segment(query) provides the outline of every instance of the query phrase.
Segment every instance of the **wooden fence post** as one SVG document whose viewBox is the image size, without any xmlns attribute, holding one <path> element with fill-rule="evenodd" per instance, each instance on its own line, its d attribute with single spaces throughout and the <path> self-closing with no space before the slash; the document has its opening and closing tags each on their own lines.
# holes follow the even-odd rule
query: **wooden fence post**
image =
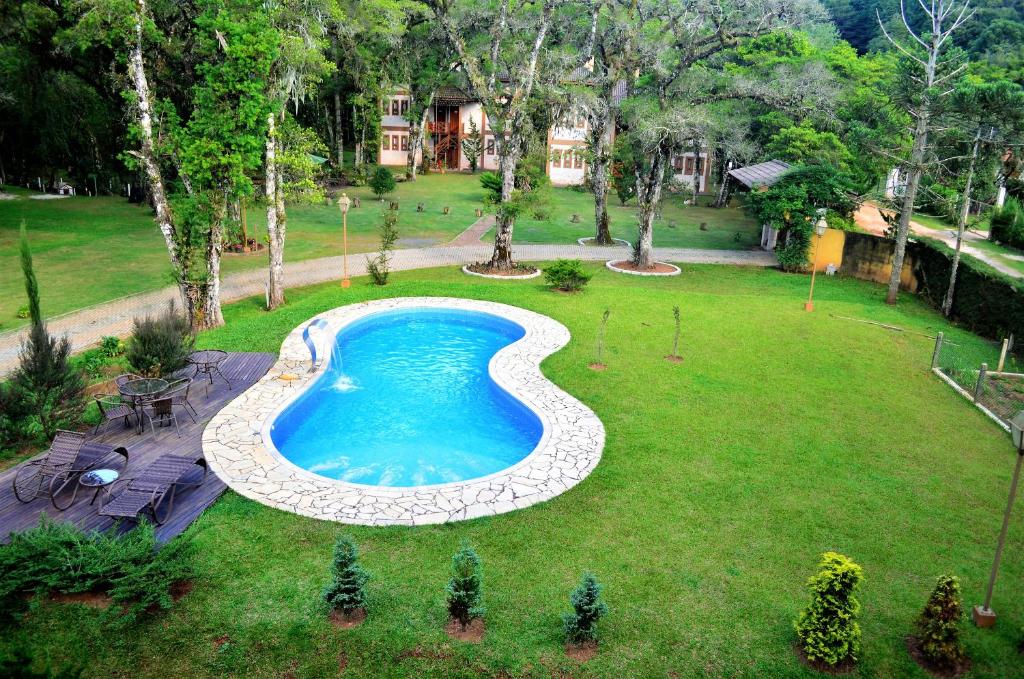
<svg viewBox="0 0 1024 679">
<path fill-rule="evenodd" d="M 974 392 L 974 402 L 977 403 L 981 397 L 985 378 L 987 371 L 987 363 L 982 363 L 980 368 L 978 377 Z"/>
<path fill-rule="evenodd" d="M 940 332 L 937 334 L 931 364 L 932 371 L 938 367 L 944 334 Z"/>
<path fill-rule="evenodd" d="M 1009 339 L 1007 338 L 1003 340 L 1000 353 L 997 369 L 997 372 L 1003 372 L 1007 353 L 1009 344 Z"/>
</svg>

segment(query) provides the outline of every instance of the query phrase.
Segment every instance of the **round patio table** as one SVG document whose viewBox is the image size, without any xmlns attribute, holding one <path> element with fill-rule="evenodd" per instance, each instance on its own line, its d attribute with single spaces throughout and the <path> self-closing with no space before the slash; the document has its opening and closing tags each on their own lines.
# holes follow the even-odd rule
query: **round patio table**
<svg viewBox="0 0 1024 679">
<path fill-rule="evenodd" d="M 110 487 L 119 477 L 119 472 L 112 469 L 98 469 L 87 472 L 79 477 L 79 485 L 88 488 L 95 489 L 90 505 L 94 504 L 101 491 Z"/>
<path fill-rule="evenodd" d="M 213 382 L 214 373 L 218 376 L 232 389 L 232 385 L 220 369 L 219 365 L 227 358 L 228 354 L 224 350 L 210 349 L 192 352 L 188 358 L 188 362 L 194 366 L 195 370 L 193 374 L 193 379 L 201 374 L 207 376 L 206 393 Z"/>
<path fill-rule="evenodd" d="M 168 381 L 160 378 L 139 378 L 127 382 L 120 388 L 121 394 L 129 399 L 137 416 L 137 432 L 141 433 L 143 429 L 140 409 L 169 387 Z"/>
</svg>

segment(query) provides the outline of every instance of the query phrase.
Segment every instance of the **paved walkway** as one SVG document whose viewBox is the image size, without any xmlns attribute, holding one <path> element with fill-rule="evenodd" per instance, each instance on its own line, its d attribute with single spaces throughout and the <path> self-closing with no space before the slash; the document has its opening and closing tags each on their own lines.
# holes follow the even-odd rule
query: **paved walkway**
<svg viewBox="0 0 1024 679">
<path fill-rule="evenodd" d="M 177 288 L 172 286 L 160 290 L 126 297 L 47 319 L 48 329 L 56 335 L 68 335 L 76 352 L 96 344 L 104 335 L 125 336 L 131 333 L 133 318 L 160 313 L 171 300 L 179 301 Z M 397 271 L 466 264 L 490 259 L 492 245 L 477 240 L 471 245 L 451 245 L 395 250 L 391 269 Z M 774 254 L 762 251 L 744 251 L 667 248 L 656 248 L 657 259 L 684 264 L 722 264 L 766 267 L 778 264 Z M 563 258 L 597 261 L 628 256 L 628 248 L 572 245 L 515 245 L 514 254 L 520 261 L 547 261 Z M 285 280 L 287 287 L 299 287 L 340 279 L 343 264 L 340 256 L 285 263 Z M 261 268 L 224 276 L 220 285 L 223 303 L 266 294 L 266 269 Z M 0 377 L 15 368 L 24 329 L 0 334 Z M 350 276 L 366 275 L 365 257 L 358 253 L 349 258 Z M 471 229 L 478 227 L 483 220 L 479 220 Z"/>
<path fill-rule="evenodd" d="M 995 269 L 1013 278 L 1024 278 L 1024 274 L 996 258 L 989 252 L 980 249 L 971 245 L 972 241 L 984 241 L 987 237 L 971 231 L 965 231 L 961 251 L 974 257 L 986 263 Z M 854 216 L 858 226 L 871 233 L 882 235 L 888 226 L 882 218 L 879 208 L 871 203 L 863 203 Z M 956 248 L 956 231 L 953 227 L 939 231 L 911 220 L 911 230 L 914 234 L 940 241 L 952 248 Z"/>
</svg>

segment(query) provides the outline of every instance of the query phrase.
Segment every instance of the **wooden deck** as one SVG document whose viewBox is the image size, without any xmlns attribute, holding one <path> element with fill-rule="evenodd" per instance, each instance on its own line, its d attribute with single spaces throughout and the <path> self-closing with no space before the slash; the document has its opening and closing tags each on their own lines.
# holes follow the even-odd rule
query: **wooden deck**
<svg viewBox="0 0 1024 679">
<path fill-rule="evenodd" d="M 140 435 L 116 422 L 108 424 L 88 440 L 127 447 L 129 454 L 129 463 L 122 476 L 132 476 L 162 454 L 202 455 L 201 438 L 207 423 L 223 406 L 261 378 L 277 359 L 274 355 L 261 353 L 233 353 L 220 365 L 231 384 L 231 389 L 216 376 L 207 394 L 205 379 L 197 378 L 190 389 L 189 400 L 198 413 L 196 424 L 179 408 L 175 409 L 181 434 L 179 439 L 173 426 L 157 427 L 154 435 L 147 420 L 144 432 Z M 114 526 L 113 518 L 98 516 L 99 500 L 91 506 L 92 491 L 82 488 L 72 506 L 62 512 L 55 509 L 47 496 L 25 504 L 14 498 L 12 483 L 17 467 L 0 472 L 0 542 L 8 542 L 10 533 L 23 531 L 37 525 L 43 512 L 56 519 L 73 522 L 84 529 L 106 530 Z M 156 531 L 159 541 L 166 541 L 181 533 L 222 494 L 227 486 L 211 471 L 201 486 L 184 490 L 176 495 L 172 515 Z M 124 521 L 122 531 L 134 527 L 134 522 Z"/>
</svg>

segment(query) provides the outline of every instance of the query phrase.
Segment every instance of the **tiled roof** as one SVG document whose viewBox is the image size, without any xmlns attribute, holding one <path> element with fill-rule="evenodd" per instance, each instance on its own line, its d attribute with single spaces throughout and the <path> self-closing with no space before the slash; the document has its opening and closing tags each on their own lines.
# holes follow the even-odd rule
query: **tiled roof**
<svg viewBox="0 0 1024 679">
<path fill-rule="evenodd" d="M 734 169 L 729 171 L 729 175 L 747 187 L 752 188 L 759 186 L 770 186 L 779 180 L 790 167 L 788 163 L 778 160 L 771 160 L 757 164 Z"/>
<path fill-rule="evenodd" d="M 442 86 L 436 92 L 434 98 L 435 102 L 444 105 L 455 105 L 473 102 L 475 99 L 470 95 L 458 88 L 453 86 Z"/>
</svg>

